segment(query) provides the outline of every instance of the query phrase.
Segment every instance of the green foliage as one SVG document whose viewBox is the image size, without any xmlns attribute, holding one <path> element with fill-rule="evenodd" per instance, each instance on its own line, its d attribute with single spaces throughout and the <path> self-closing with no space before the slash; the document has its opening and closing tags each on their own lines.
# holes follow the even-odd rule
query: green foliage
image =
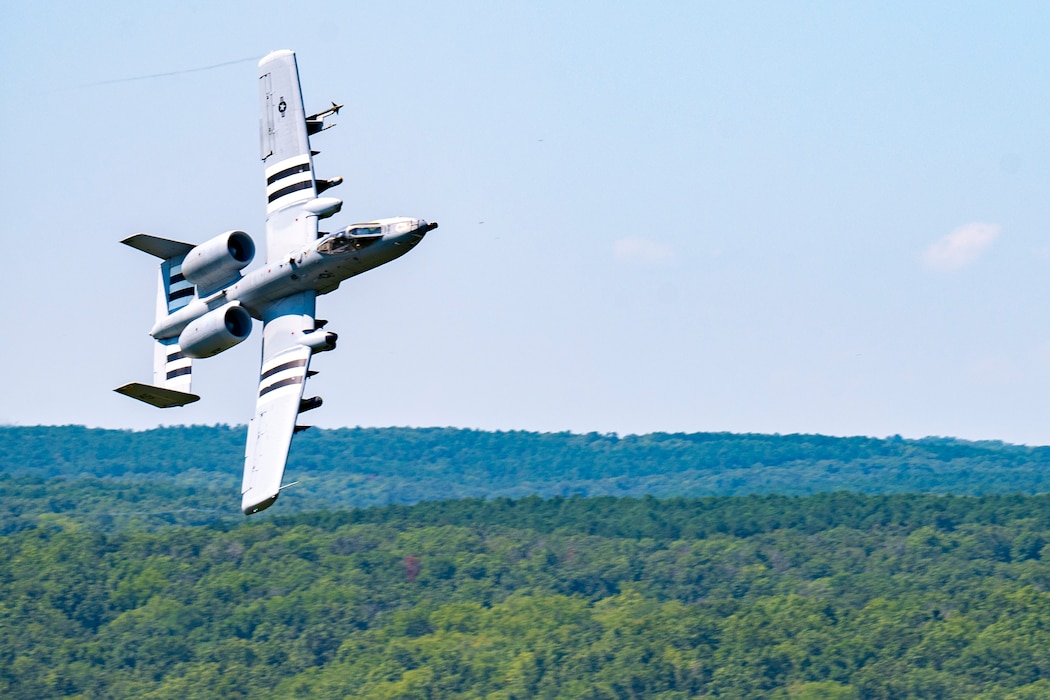
<svg viewBox="0 0 1050 700">
<path fill-rule="evenodd" d="M 811 435 L 656 434 L 635 436 L 486 432 L 453 428 L 310 430 L 296 438 L 289 461 L 289 476 L 300 483 L 282 493 L 278 512 L 350 508 L 446 499 L 542 496 L 626 496 L 691 497 L 757 494 L 803 495 L 843 490 L 867 493 L 921 492 L 967 494 L 1050 492 L 1050 449 L 936 438 L 920 440 L 827 437 Z M 223 426 L 163 428 L 140 432 L 64 427 L 0 427 L 0 476 L 16 481 L 0 481 L 0 532 L 23 526 L 42 513 L 62 513 L 69 518 L 93 518 L 85 525 L 107 527 L 205 523 L 239 516 L 236 507 L 244 445 L 244 428 Z"/>
<path fill-rule="evenodd" d="M 1050 489 L 1050 449 L 942 439 L 917 440 L 711 434 L 627 436 L 480 432 L 448 429 L 312 430 L 297 439 L 288 469 L 303 483 L 285 492 L 278 507 L 245 521 L 236 509 L 244 429 L 219 426 L 130 431 L 0 427 L 0 697 L 237 698 L 269 693 L 279 697 L 452 698 L 976 698 L 1002 700 L 1050 697 L 1050 495 L 1021 495 Z M 982 495 L 901 495 L 902 491 Z"/>
<path fill-rule="evenodd" d="M 218 522 L 231 516 L 228 504 L 230 495 L 224 491 L 193 486 L 180 486 L 165 480 L 152 480 L 84 477 L 72 479 L 62 478 L 44 479 L 38 476 L 14 476 L 0 473 L 0 534 L 5 534 L 40 523 L 69 524 L 77 523 L 96 529 L 138 528 L 152 529 L 174 525 L 192 525 Z"/>
<path fill-rule="evenodd" d="M 107 532 L 61 515 L 0 535 L 0 696 L 13 698 L 70 697 L 202 698 L 260 696 L 326 698 L 804 698 L 1046 698 L 1050 655 L 1050 497 L 835 494 L 804 497 L 764 496 L 688 499 L 541 498 L 444 501 L 343 512 L 319 512 L 146 531 L 130 524 Z"/>
</svg>

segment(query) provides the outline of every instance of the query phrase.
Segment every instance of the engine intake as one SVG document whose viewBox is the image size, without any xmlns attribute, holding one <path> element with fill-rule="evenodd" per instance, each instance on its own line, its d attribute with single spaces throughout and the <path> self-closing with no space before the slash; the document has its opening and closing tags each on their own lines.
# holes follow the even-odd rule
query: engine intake
<svg viewBox="0 0 1050 700">
<path fill-rule="evenodd" d="M 235 301 L 205 314 L 187 325 L 180 335 L 178 342 L 180 350 L 190 358 L 201 359 L 213 356 L 245 340 L 250 334 L 252 327 L 251 315 Z"/>
<path fill-rule="evenodd" d="M 205 295 L 239 279 L 241 270 L 251 262 L 255 253 L 255 244 L 247 233 L 237 230 L 227 232 L 193 248 L 186 256 L 182 264 L 182 274 L 189 281 L 201 289 L 201 293 Z"/>
</svg>

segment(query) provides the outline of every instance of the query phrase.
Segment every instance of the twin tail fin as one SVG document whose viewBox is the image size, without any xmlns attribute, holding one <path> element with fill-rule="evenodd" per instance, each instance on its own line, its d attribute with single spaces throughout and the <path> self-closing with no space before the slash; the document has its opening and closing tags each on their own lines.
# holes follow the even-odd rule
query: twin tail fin
<svg viewBox="0 0 1050 700">
<path fill-rule="evenodd" d="M 200 397 L 192 393 L 192 360 L 181 352 L 177 338 L 154 340 L 153 384 L 129 383 L 114 390 L 118 392 L 161 408 L 181 406 L 197 401 Z M 183 261 L 194 245 L 140 233 L 123 240 L 125 244 L 161 259 L 158 280 L 156 311 L 156 322 L 164 319 L 171 313 L 189 304 L 196 294 L 195 286 L 183 278 L 181 270 Z"/>
</svg>

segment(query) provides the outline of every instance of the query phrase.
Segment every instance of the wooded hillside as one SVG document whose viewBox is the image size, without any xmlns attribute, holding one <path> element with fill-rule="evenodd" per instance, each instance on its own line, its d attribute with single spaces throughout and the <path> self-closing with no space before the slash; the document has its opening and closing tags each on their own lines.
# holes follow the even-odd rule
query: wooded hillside
<svg viewBox="0 0 1050 700">
<path fill-rule="evenodd" d="M 1050 495 L 1022 495 L 1047 490 L 1050 449 L 944 439 L 919 440 L 711 434 L 627 436 L 480 432 L 448 429 L 315 430 L 296 439 L 288 478 L 302 480 L 265 513 L 245 519 L 237 509 L 244 430 L 218 426 L 131 432 L 64 427 L 0 429 L 0 697 L 197 698 L 260 696 L 326 698 L 976 698 L 1005 700 L 1050 697 Z"/>
<path fill-rule="evenodd" d="M 337 513 L 308 513 L 230 525 L 102 532 L 56 517 L 0 539 L 0 693 L 13 698 L 60 697 L 211 698 L 217 697 L 402 698 L 1046 698 L 1050 689 L 1050 497 L 873 496 L 826 494 L 808 497 L 759 496 L 694 500 L 581 498 L 434 502 Z"/>
<path fill-rule="evenodd" d="M 657 434 L 634 436 L 487 432 L 471 430 L 386 428 L 376 429 L 311 430 L 295 438 L 285 480 L 300 482 L 282 494 L 277 512 L 368 506 L 451 498 L 549 496 L 699 496 L 767 493 L 798 495 L 840 490 L 870 493 L 1036 493 L 1050 490 L 1050 448 L 932 438 L 921 440 L 828 437 L 811 435 Z M 41 479 L 85 480 L 69 484 L 69 496 L 50 503 L 22 503 L 22 513 L 83 510 L 88 502 L 93 512 L 133 513 L 150 509 L 166 511 L 168 521 L 201 522 L 221 517 L 236 517 L 244 447 L 244 428 L 195 426 L 135 432 L 65 427 L 0 427 L 0 473 L 14 477 L 22 493 L 43 495 Z M 162 503 L 148 502 L 155 490 L 144 491 L 133 483 L 167 484 Z"/>
</svg>

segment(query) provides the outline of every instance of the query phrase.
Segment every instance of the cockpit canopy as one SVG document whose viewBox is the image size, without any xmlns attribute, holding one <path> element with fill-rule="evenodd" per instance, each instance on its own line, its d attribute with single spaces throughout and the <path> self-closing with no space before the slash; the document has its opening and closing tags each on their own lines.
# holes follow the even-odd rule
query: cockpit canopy
<svg viewBox="0 0 1050 700">
<path fill-rule="evenodd" d="M 381 223 L 354 224 L 324 239 L 317 247 L 318 252 L 326 255 L 347 253 L 362 249 L 382 239 L 383 235 Z"/>
<path fill-rule="evenodd" d="M 413 233 L 415 238 L 407 243 L 410 248 L 421 239 L 426 232 L 436 228 L 436 224 L 427 224 L 425 220 L 406 217 L 395 217 L 364 223 L 353 224 L 333 234 L 328 235 L 318 244 L 317 249 L 321 254 L 343 254 L 361 250 L 387 237 L 395 245 L 403 245 L 398 241 Z"/>
<path fill-rule="evenodd" d="M 366 224 L 353 224 L 344 231 L 345 234 L 351 236 L 357 236 L 380 235 L 382 232 L 382 226 L 377 223 L 370 223 Z"/>
</svg>

